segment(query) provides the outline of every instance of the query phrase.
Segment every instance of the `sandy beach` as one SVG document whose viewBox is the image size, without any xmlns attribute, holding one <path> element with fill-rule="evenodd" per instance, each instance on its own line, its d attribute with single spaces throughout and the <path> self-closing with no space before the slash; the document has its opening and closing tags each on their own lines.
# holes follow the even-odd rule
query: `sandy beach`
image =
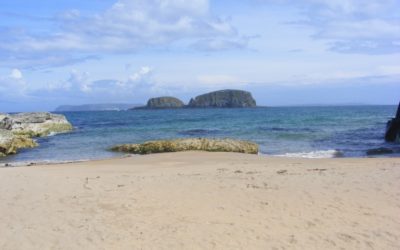
<svg viewBox="0 0 400 250">
<path fill-rule="evenodd" d="M 0 168 L 0 249 L 179 249 L 400 249 L 400 158 L 371 159 L 312 159 L 274 158 L 262 156 L 227 153 L 184 152 L 131 157 L 107 160 L 55 165 L 6 168 Z"/>
</svg>

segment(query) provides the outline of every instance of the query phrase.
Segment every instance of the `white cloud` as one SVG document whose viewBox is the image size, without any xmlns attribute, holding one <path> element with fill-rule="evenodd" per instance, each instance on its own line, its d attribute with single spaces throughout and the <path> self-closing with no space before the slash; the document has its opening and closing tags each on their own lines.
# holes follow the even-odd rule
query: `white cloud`
<svg viewBox="0 0 400 250">
<path fill-rule="evenodd" d="M 27 85 L 22 73 L 19 69 L 12 69 L 10 73 L 6 76 L 1 76 L 0 74 L 0 97 L 4 99 L 13 98 L 17 98 L 26 94 L 27 89 Z"/>
<path fill-rule="evenodd" d="M 149 76 L 150 73 L 151 75 L 152 69 L 148 66 L 144 66 L 140 68 L 138 72 L 136 72 L 132 75 L 129 78 L 129 80 L 134 82 L 141 81 L 145 78 Z"/>
<path fill-rule="evenodd" d="M 75 98 L 94 98 L 100 100 L 111 100 L 109 99 L 117 100 L 120 98 L 124 99 L 147 96 L 163 90 L 152 78 L 152 68 L 148 66 L 142 66 L 130 76 L 129 76 L 124 79 L 93 79 L 88 72 L 83 72 L 76 70 L 72 70 L 66 80 L 49 83 L 45 89 L 38 89 L 32 90 L 36 94 L 43 91 L 40 95 L 44 93 L 49 96 L 60 96 L 58 95 L 72 96 Z"/>
<path fill-rule="evenodd" d="M 400 39 L 400 23 L 387 20 L 375 19 L 369 19 L 365 20 L 359 20 L 343 21 L 331 22 L 327 25 L 327 29 L 319 31 L 319 36 L 326 38 L 343 39 L 377 39 L 375 38 L 384 39 Z"/>
<path fill-rule="evenodd" d="M 192 1 L 186 0 L 119 0 L 107 11 L 92 18 L 86 19 L 81 18 L 69 19 L 65 24 L 65 30 L 69 33 L 71 37 L 64 37 L 64 40 L 71 41 L 71 46 L 86 46 L 85 41 L 90 40 L 90 48 L 82 48 L 85 49 L 98 49 L 114 51 L 135 50 L 143 47 L 157 45 L 164 45 L 182 39 L 197 39 L 218 36 L 228 36 L 235 35 L 236 31 L 227 21 L 212 15 L 209 9 L 208 0 L 196 0 Z"/>
<path fill-rule="evenodd" d="M 49 29 L 45 28 L 38 33 L 25 29 L 21 29 L 17 32 L 11 27 L 5 31 L 0 39 L 0 57 L 11 59 L 17 57 L 19 62 L 32 65 L 34 61 L 46 61 L 50 64 L 55 64 L 54 60 L 58 61 L 59 57 L 70 58 L 65 62 L 74 62 L 80 58 L 89 56 L 93 54 L 112 53 L 132 53 L 144 48 L 155 47 L 168 47 L 177 42 L 188 45 L 212 39 L 225 39 L 233 42 L 237 41 L 243 43 L 240 37 L 230 22 L 213 14 L 210 9 L 208 0 L 117 0 L 109 9 L 91 16 L 84 16 L 77 10 L 70 10 L 58 16 L 55 25 Z M 228 48 L 235 49 L 241 48 L 244 46 L 231 46 Z M 54 30 L 54 26 L 61 28 Z"/>
<path fill-rule="evenodd" d="M 297 8 L 303 17 L 303 20 L 298 20 L 292 23 L 299 25 L 305 25 L 314 28 L 314 38 L 326 40 L 330 49 L 337 52 L 346 53 L 379 54 L 400 53 L 400 46 L 394 42 L 400 40 L 400 1 L 396 0 L 313 0 L 259 0 L 268 3 L 278 3 Z"/>
<path fill-rule="evenodd" d="M 379 72 L 384 75 L 396 75 L 400 76 L 400 65 L 383 65 L 379 67 L 378 68 Z"/>
<path fill-rule="evenodd" d="M 13 69 L 11 72 L 9 77 L 13 79 L 19 80 L 23 78 L 22 72 L 18 69 Z"/>
<path fill-rule="evenodd" d="M 240 37 L 242 38 L 228 39 L 217 39 L 219 38 L 202 39 L 194 43 L 192 47 L 198 49 L 208 51 L 219 51 L 223 50 L 240 49 L 247 47 L 250 38 L 244 37 Z"/>
</svg>

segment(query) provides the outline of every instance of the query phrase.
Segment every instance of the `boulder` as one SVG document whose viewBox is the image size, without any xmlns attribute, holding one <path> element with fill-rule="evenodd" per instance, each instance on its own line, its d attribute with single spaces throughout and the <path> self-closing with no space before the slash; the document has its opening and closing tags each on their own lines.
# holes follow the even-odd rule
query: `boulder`
<svg viewBox="0 0 400 250">
<path fill-rule="evenodd" d="M 385 136 L 385 140 L 389 142 L 400 142 L 400 102 L 397 111 L 396 117 L 388 121 L 387 124 Z"/>
<path fill-rule="evenodd" d="M 180 100 L 174 97 L 156 97 L 158 98 L 153 98 L 149 99 L 147 103 L 146 108 L 153 109 L 165 109 L 180 108 L 184 107 L 184 103 Z"/>
<path fill-rule="evenodd" d="M 2 157 L 8 155 L 17 153 L 18 150 L 22 148 L 31 148 L 37 146 L 36 142 L 32 139 L 26 136 L 22 135 L 16 135 L 12 132 L 10 130 L 0 129 L 0 157 Z"/>
<path fill-rule="evenodd" d="M 366 154 L 369 156 L 374 155 L 380 155 L 393 154 L 394 152 L 394 150 L 388 148 L 380 147 L 381 148 L 376 148 L 367 150 Z"/>
<path fill-rule="evenodd" d="M 39 113 L 20 113 L 11 115 L 0 113 L 0 157 L 17 153 L 18 150 L 22 148 L 31 148 L 37 146 L 37 143 L 30 137 L 37 137 L 46 136 L 52 133 L 57 133 L 66 132 L 72 130 L 72 126 L 63 115 L 47 113 L 48 112 L 43 112 Z"/>
<path fill-rule="evenodd" d="M 22 135 L 26 135 L 30 137 L 39 137 L 46 136 L 52 133 L 56 133 L 67 132 L 72 130 L 72 126 L 65 117 L 64 115 L 47 113 L 48 112 L 40 112 L 36 113 L 20 113 L 9 116 L 11 120 L 11 127 L 6 129 L 10 129 L 14 134 Z"/>
<path fill-rule="evenodd" d="M 156 141 L 151 141 L 141 144 L 132 144 L 118 145 L 112 148 L 113 151 L 137 154 L 145 154 L 160 153 L 169 152 L 192 151 L 199 151 L 222 152 L 232 152 L 252 154 L 258 154 L 258 145 L 250 142 L 230 139 L 218 139 L 196 138 L 190 138 L 188 139 L 162 140 Z"/>
<path fill-rule="evenodd" d="M 191 99 L 188 106 L 192 108 L 243 108 L 256 107 L 256 102 L 253 98 L 250 92 L 239 90 L 222 90 L 216 91 L 198 96 L 193 99 Z"/>
<path fill-rule="evenodd" d="M 11 130 L 13 122 L 12 121 L 11 117 L 7 114 L 0 113 L 0 129 L 2 129 Z"/>
</svg>

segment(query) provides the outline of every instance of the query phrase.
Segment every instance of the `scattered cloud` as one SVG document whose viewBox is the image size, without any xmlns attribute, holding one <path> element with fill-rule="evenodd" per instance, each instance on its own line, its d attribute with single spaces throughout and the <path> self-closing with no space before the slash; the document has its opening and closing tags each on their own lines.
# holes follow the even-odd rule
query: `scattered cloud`
<svg viewBox="0 0 400 250">
<path fill-rule="evenodd" d="M 161 90 L 155 81 L 152 76 L 152 68 L 148 66 L 143 66 L 124 79 L 95 79 L 87 72 L 83 72 L 76 70 L 71 70 L 69 77 L 65 80 L 48 84 L 45 88 L 37 89 L 30 91 L 30 94 L 37 97 L 42 96 L 50 96 L 54 97 L 58 96 L 62 99 L 79 99 L 88 101 L 93 100 L 112 101 L 110 102 L 123 100 L 125 101 L 141 99 L 154 94 Z"/>
<path fill-rule="evenodd" d="M 334 1 L 328 0 L 258 0 L 265 3 L 283 4 L 297 8 L 303 19 L 288 23 L 301 26 L 305 25 L 314 29 L 314 34 L 312 38 L 326 40 L 332 51 L 343 53 L 372 54 L 377 54 L 400 53 L 400 46 L 398 42 L 400 38 L 400 2 L 397 0 L 371 0 L 367 1 L 361 0 L 338 0 Z"/>
<path fill-rule="evenodd" d="M 26 91 L 27 89 L 27 85 L 22 72 L 18 69 L 12 69 L 8 75 L 4 76 L 0 76 L 0 95 L 1 99 L 5 100 L 12 99 L 18 97 L 25 96 Z"/>
<path fill-rule="evenodd" d="M 144 66 L 140 68 L 138 72 L 136 72 L 128 78 L 132 82 L 144 81 L 143 80 L 149 77 L 150 74 L 151 76 L 152 70 L 149 66 Z"/>
<path fill-rule="evenodd" d="M 211 12 L 208 0 L 117 0 L 109 9 L 91 16 L 81 14 L 79 10 L 68 10 L 51 20 L 55 23 L 46 29 L 32 30 L 25 27 L 5 27 L 0 30 L 0 59 L 19 62 L 21 66 L 30 66 L 34 61 L 41 61 L 40 65 L 61 65 L 78 61 L 92 59 L 93 55 L 104 53 L 134 53 L 141 49 L 172 46 L 176 42 L 185 42 L 189 47 L 214 50 L 223 49 L 240 49 L 246 46 L 245 39 L 241 38 L 236 30 L 227 19 L 216 16 Z M 197 46 L 189 46 L 193 43 Z"/>
<path fill-rule="evenodd" d="M 22 72 L 18 69 L 13 69 L 11 72 L 9 77 L 12 79 L 14 79 L 19 80 L 23 78 Z"/>
<path fill-rule="evenodd" d="M 212 38 L 206 39 L 202 39 L 192 44 L 192 48 L 205 51 L 218 51 L 225 50 L 242 49 L 246 48 L 248 46 L 249 40 L 251 38 L 244 37 L 240 37 L 242 38 L 228 39 L 216 39 Z"/>
</svg>

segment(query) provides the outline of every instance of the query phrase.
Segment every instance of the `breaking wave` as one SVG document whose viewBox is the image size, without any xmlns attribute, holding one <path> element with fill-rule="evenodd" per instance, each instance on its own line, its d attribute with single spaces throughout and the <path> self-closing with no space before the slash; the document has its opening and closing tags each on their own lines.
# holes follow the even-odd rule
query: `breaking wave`
<svg viewBox="0 0 400 250">
<path fill-rule="evenodd" d="M 287 153 L 279 155 L 275 155 L 281 157 L 301 158 L 313 158 L 317 159 L 326 158 L 335 158 L 342 157 L 343 155 L 343 153 L 337 150 L 336 150 L 330 149 L 332 150 L 323 150 L 307 152 Z"/>
</svg>

